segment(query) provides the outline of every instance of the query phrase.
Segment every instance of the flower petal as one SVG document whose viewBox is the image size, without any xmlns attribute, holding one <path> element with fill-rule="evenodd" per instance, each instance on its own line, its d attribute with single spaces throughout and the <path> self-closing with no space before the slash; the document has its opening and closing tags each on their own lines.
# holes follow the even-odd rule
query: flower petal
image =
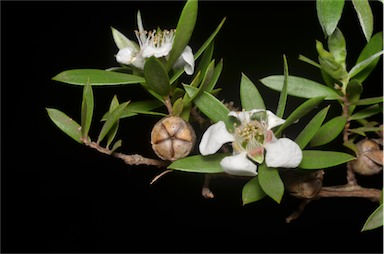
<svg viewBox="0 0 384 254">
<path fill-rule="evenodd" d="M 133 62 L 135 55 L 134 49 L 132 48 L 126 47 L 121 49 L 120 49 L 117 54 L 116 57 L 117 62 L 124 64 L 129 65 Z"/>
<path fill-rule="evenodd" d="M 188 75 L 192 75 L 194 71 L 195 62 L 191 47 L 187 46 L 186 47 L 182 53 L 173 66 L 175 69 L 183 67 L 185 71 Z"/>
<path fill-rule="evenodd" d="M 302 151 L 298 145 L 293 141 L 287 138 L 281 138 L 273 142 L 269 143 L 265 145 L 266 152 L 266 156 L 265 160 L 268 167 L 274 167 L 295 168 L 301 163 L 302 157 Z"/>
<path fill-rule="evenodd" d="M 223 144 L 234 141 L 234 139 L 233 135 L 228 132 L 226 128 L 225 123 L 222 121 L 217 122 L 217 123 L 210 126 L 203 135 L 202 139 L 199 145 L 199 149 L 201 154 L 203 155 L 207 155 L 212 154 L 218 151 Z"/>
<path fill-rule="evenodd" d="M 249 111 L 232 111 L 230 112 L 229 112 L 228 116 L 232 116 L 238 119 L 242 124 L 246 124 L 250 122 L 250 118 L 251 112 Z"/>
<path fill-rule="evenodd" d="M 142 50 L 142 54 L 144 58 L 148 58 L 152 56 L 154 56 L 157 58 L 163 57 L 164 56 L 168 56 L 169 53 L 172 48 L 172 44 L 170 43 L 164 43 L 162 46 L 158 47 L 156 47 L 148 45 L 144 45 L 143 49 Z"/>
<path fill-rule="evenodd" d="M 248 159 L 247 156 L 246 152 L 243 152 L 236 155 L 224 157 L 221 161 L 220 164 L 224 171 L 229 174 L 233 175 L 242 176 L 256 176 L 257 174 L 257 166 Z"/>
<path fill-rule="evenodd" d="M 278 117 L 272 112 L 268 110 L 267 109 L 268 119 L 268 130 L 269 130 L 277 126 L 282 125 L 285 121 L 286 120 L 279 118 L 281 117 Z"/>
</svg>

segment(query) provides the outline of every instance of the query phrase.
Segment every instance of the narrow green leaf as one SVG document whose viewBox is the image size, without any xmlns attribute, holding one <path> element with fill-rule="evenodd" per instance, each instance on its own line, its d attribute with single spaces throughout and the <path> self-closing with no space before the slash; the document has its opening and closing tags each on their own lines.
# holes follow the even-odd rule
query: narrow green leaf
<svg viewBox="0 0 384 254">
<path fill-rule="evenodd" d="M 53 80 L 74 85 L 78 85 L 82 86 L 89 80 L 90 85 L 93 86 L 118 85 L 133 84 L 137 84 L 145 82 L 144 78 L 134 75 L 116 72 L 94 69 L 74 69 L 70 70 L 64 71 L 52 78 Z"/>
<path fill-rule="evenodd" d="M 321 26 L 325 35 L 325 36 L 329 36 L 333 33 L 336 28 L 341 17 L 344 5 L 344 0 L 317 0 L 316 3 L 317 15 Z"/>
<path fill-rule="evenodd" d="M 111 129 L 116 121 L 120 118 L 120 116 L 124 110 L 125 108 L 129 103 L 130 102 L 126 102 L 121 104 L 118 107 L 110 113 L 107 118 L 99 134 L 97 142 L 99 144 L 104 138 Z"/>
<path fill-rule="evenodd" d="M 109 148 L 109 147 L 116 135 L 119 127 L 119 120 L 117 120 L 113 125 L 110 130 L 107 134 L 107 148 Z M 119 106 L 119 102 L 116 95 L 115 95 L 112 100 L 109 109 L 109 114 L 110 114 Z"/>
<path fill-rule="evenodd" d="M 189 156 L 175 161 L 168 166 L 169 169 L 172 169 L 182 171 L 198 173 L 223 173 L 224 171 L 220 165 L 220 161 L 225 157 L 230 154 L 223 154 L 217 153 L 219 154 L 215 154 L 206 156 L 199 155 Z"/>
<path fill-rule="evenodd" d="M 310 141 L 314 136 L 319 129 L 323 122 L 326 116 L 330 106 L 328 106 L 316 114 L 305 127 L 300 133 L 295 140 L 295 141 L 299 146 L 303 151 L 305 147 Z"/>
<path fill-rule="evenodd" d="M 94 105 L 94 99 L 91 85 L 87 82 L 84 87 L 83 90 L 83 94 L 81 110 L 81 127 L 82 135 L 83 139 L 88 137 L 88 133 L 91 125 L 93 115 Z"/>
<path fill-rule="evenodd" d="M 214 71 L 212 75 L 212 77 L 210 81 L 205 87 L 205 91 L 210 92 L 213 90 L 217 83 L 221 74 L 223 67 L 223 60 L 222 58 L 216 66 L 215 65 Z"/>
<path fill-rule="evenodd" d="M 281 91 L 277 108 L 276 113 L 277 116 L 281 118 L 283 118 L 284 113 L 286 105 L 287 97 L 287 90 L 289 74 L 288 69 L 288 65 L 287 60 L 285 55 L 283 55 L 284 69 L 284 79 L 283 86 Z"/>
<path fill-rule="evenodd" d="M 165 96 L 169 94 L 170 90 L 170 84 L 168 75 L 163 65 L 156 57 L 152 56 L 146 60 L 146 62 L 144 66 L 144 76 L 146 80 L 148 87 L 156 93 L 162 96 Z"/>
<path fill-rule="evenodd" d="M 372 35 L 373 29 L 373 16 L 371 8 L 368 0 L 352 0 L 353 5 L 357 14 L 359 21 L 365 37 L 367 41 L 369 41 Z"/>
<path fill-rule="evenodd" d="M 262 97 L 258 90 L 252 81 L 243 73 L 242 74 L 242 75 L 240 83 L 240 96 L 242 108 L 243 109 L 248 111 L 254 109 L 265 109 L 265 105 Z"/>
<path fill-rule="evenodd" d="M 383 103 L 383 96 L 379 96 L 381 97 L 377 97 L 367 98 L 361 99 L 355 102 L 354 104 L 357 105 L 370 105 L 379 103 Z"/>
<path fill-rule="evenodd" d="M 80 143 L 82 143 L 81 139 L 82 135 L 81 130 L 81 126 L 71 118 L 69 117 L 64 113 L 56 109 L 50 108 L 46 108 L 48 115 L 55 125 L 66 134 L 76 141 Z"/>
<path fill-rule="evenodd" d="M 258 176 L 254 177 L 243 186 L 242 191 L 242 199 L 243 205 L 245 205 L 260 200 L 266 196 L 266 194 L 261 187 L 259 181 Z"/>
<path fill-rule="evenodd" d="M 212 78 L 214 71 L 214 60 L 212 60 L 208 67 L 208 68 L 206 71 L 202 81 L 198 89 L 198 92 L 193 95 L 194 96 L 185 97 L 184 102 L 186 104 L 190 103 L 194 98 L 198 96 L 203 92 L 205 91 Z M 184 88 L 188 85 L 183 85 L 184 87 Z"/>
<path fill-rule="evenodd" d="M 322 69 L 332 77 L 336 79 L 337 80 L 341 80 L 345 79 L 348 75 L 348 74 L 345 67 L 345 63 L 339 63 L 335 58 L 333 54 L 329 52 L 324 49 L 322 43 L 318 41 L 316 41 L 316 48 L 319 54 L 318 59 Z"/>
<path fill-rule="evenodd" d="M 376 104 L 357 112 L 350 117 L 349 120 L 356 120 L 365 119 L 378 113 L 382 112 L 383 109 L 377 104 Z"/>
<path fill-rule="evenodd" d="M 227 124 L 229 110 L 225 105 L 212 95 L 209 93 L 205 91 L 197 97 L 193 101 L 198 108 L 210 119 L 215 123 L 219 121 L 223 121 Z M 198 90 L 197 88 L 186 86 L 186 91 L 190 97 L 194 97 L 193 96 Z"/>
<path fill-rule="evenodd" d="M 346 62 L 346 58 L 347 54 L 346 45 L 345 39 L 340 29 L 336 28 L 334 32 L 332 34 L 328 39 L 328 47 L 336 62 L 337 62 L 342 65 L 345 70 Z"/>
<path fill-rule="evenodd" d="M 179 57 L 187 45 L 190 39 L 193 32 L 197 17 L 198 9 L 198 0 L 188 0 L 185 5 L 180 16 L 176 29 L 176 32 L 174 40 L 171 51 L 169 52 L 169 56 L 167 61 L 166 70 L 170 70 L 173 65 Z"/>
<path fill-rule="evenodd" d="M 361 94 L 363 90 L 363 86 L 362 85 L 358 80 L 354 79 L 352 81 L 351 79 L 347 85 L 346 90 L 348 101 L 351 104 L 348 109 L 348 115 L 351 115 L 354 110 L 356 106 L 355 103 L 359 101 Z"/>
<path fill-rule="evenodd" d="M 287 91 L 289 95 L 304 98 L 325 97 L 325 100 L 336 100 L 341 97 L 332 89 L 326 86 L 311 80 L 300 77 L 292 76 L 288 76 L 288 87 Z M 275 75 L 269 76 L 264 78 L 260 80 L 262 84 L 274 90 L 278 91 L 282 91 L 283 86 L 284 82 L 284 75 Z"/>
<path fill-rule="evenodd" d="M 378 132 L 383 130 L 383 128 L 381 127 L 361 127 L 357 128 L 349 129 L 349 132 L 358 134 L 364 136 L 366 136 L 365 132 Z"/>
<path fill-rule="evenodd" d="M 347 122 L 347 118 L 343 116 L 338 116 L 333 118 L 320 127 L 320 128 L 310 142 L 311 146 L 320 146 L 326 144 L 330 142 L 339 136 L 339 134 L 343 131 L 345 126 Z"/>
<path fill-rule="evenodd" d="M 285 129 L 292 124 L 296 122 L 296 121 L 304 116 L 312 110 L 319 104 L 324 100 L 324 97 L 316 97 L 306 101 L 293 111 L 288 117 L 285 121 L 283 125 L 281 125 L 275 133 L 276 136 L 279 136 L 282 132 Z"/>
<path fill-rule="evenodd" d="M 134 42 L 130 40 L 124 35 L 116 29 L 112 27 L 111 26 L 112 34 L 113 38 L 115 43 L 118 48 L 118 49 L 129 48 L 134 48 L 139 51 L 140 49 L 138 45 Z"/>
<path fill-rule="evenodd" d="M 163 103 L 157 100 L 142 100 L 144 101 L 132 102 L 128 104 L 128 105 L 120 116 L 120 119 L 129 117 L 134 116 L 140 114 L 152 114 L 151 110 L 155 109 L 163 105 Z M 101 121 L 105 121 L 107 118 L 109 114 L 109 112 L 108 112 L 103 116 Z"/>
<path fill-rule="evenodd" d="M 374 212 L 369 216 L 364 225 L 361 231 L 366 231 L 381 227 L 383 226 L 383 204 L 380 205 L 380 206 L 376 208 Z"/>
<path fill-rule="evenodd" d="M 379 51 L 381 52 L 376 53 L 368 58 L 360 62 L 353 67 L 349 72 L 349 77 L 350 79 L 361 72 L 366 68 L 376 61 L 384 52 L 384 51 Z"/>
<path fill-rule="evenodd" d="M 321 65 L 307 57 L 300 54 L 298 59 L 311 65 L 318 68 L 321 68 Z"/>
<path fill-rule="evenodd" d="M 173 105 L 172 110 L 172 114 L 175 116 L 180 116 L 181 112 L 182 113 L 184 105 L 183 103 L 183 99 L 182 98 L 178 98 L 180 99 L 177 99 Z"/>
<path fill-rule="evenodd" d="M 211 63 L 214 49 L 214 42 L 212 41 L 204 52 L 200 61 L 195 71 L 196 74 L 200 72 L 201 72 L 201 75 L 199 80 L 198 81 L 199 84 L 201 80 L 205 75 L 206 71 L 207 71 L 210 64 Z M 197 77 L 197 75 L 194 76 Z"/>
<path fill-rule="evenodd" d="M 364 48 L 360 54 L 357 60 L 356 64 L 357 64 L 367 59 L 373 55 L 383 50 L 383 34 L 382 32 L 378 32 L 373 36 Z M 375 58 L 377 59 L 373 61 L 368 65 L 364 68 L 364 69 L 353 77 L 361 82 L 363 82 L 375 68 L 379 61 L 379 58 Z"/>
<path fill-rule="evenodd" d="M 346 153 L 330 151 L 314 150 L 303 150 L 303 158 L 301 163 L 298 168 L 307 169 L 323 169 L 339 165 L 355 159 L 357 159 L 355 157 L 351 155 Z"/>
<path fill-rule="evenodd" d="M 212 34 L 208 38 L 194 55 L 194 59 L 197 60 L 200 56 L 206 49 L 210 44 L 216 36 L 220 30 L 226 19 L 227 18 L 224 18 Z M 181 70 L 176 71 L 176 73 L 171 77 L 170 82 L 172 84 L 184 73 L 184 69 L 179 69 Z"/>
<path fill-rule="evenodd" d="M 258 170 L 258 177 L 259 183 L 263 191 L 274 200 L 278 203 L 280 203 L 284 193 L 284 185 L 280 177 L 278 170 L 275 168 L 268 168 L 264 162 L 263 164 L 259 165 Z"/>
<path fill-rule="evenodd" d="M 115 142 L 111 150 L 111 154 L 112 153 L 117 149 L 122 146 L 122 140 L 119 140 Z"/>
</svg>

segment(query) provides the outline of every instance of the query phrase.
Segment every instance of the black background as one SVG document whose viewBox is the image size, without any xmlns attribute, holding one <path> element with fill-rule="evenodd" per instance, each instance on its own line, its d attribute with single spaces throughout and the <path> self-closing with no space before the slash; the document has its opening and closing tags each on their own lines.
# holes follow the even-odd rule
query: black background
<svg viewBox="0 0 384 254">
<path fill-rule="evenodd" d="M 245 181 L 236 179 L 218 179 L 211 184 L 216 199 L 206 200 L 200 195 L 203 175 L 175 172 L 167 175 L 150 187 L 149 181 L 161 171 L 157 168 L 144 166 L 127 166 L 117 159 L 104 155 L 78 144 L 62 133 L 49 120 L 44 108 L 51 107 L 59 109 L 80 121 L 81 88 L 55 82 L 50 79 L 62 71 L 75 68 L 107 68 L 117 65 L 113 56 L 118 52 L 111 35 L 110 26 L 115 27 L 130 38 L 135 39 L 133 31 L 136 27 L 136 11 L 141 10 L 145 28 L 174 28 L 184 3 L 179 1 L 167 2 L 2 2 L 1 3 L 1 58 L 2 62 L 1 107 L 2 154 L 1 161 L 1 238 L 2 252 L 326 252 L 383 252 L 382 228 L 361 233 L 360 229 L 377 204 L 358 198 L 324 199 L 311 203 L 297 221 L 287 225 L 284 220 L 296 207 L 298 201 L 286 195 L 280 205 L 268 198 L 246 206 L 241 205 L 241 190 Z M 279 94 L 263 87 L 257 80 L 269 75 L 283 73 L 282 55 L 286 53 L 291 74 L 321 81 L 318 69 L 297 60 L 299 53 L 316 60 L 315 39 L 325 41 L 316 17 L 315 2 L 263 2 L 259 1 L 239 2 L 204 1 L 199 3 L 199 16 L 190 44 L 195 52 L 225 16 L 227 21 L 218 36 L 215 46 L 215 59 L 224 58 L 224 70 L 217 87 L 224 88 L 219 98 L 239 104 L 238 90 L 242 71 L 254 81 L 265 98 L 266 106 L 275 111 Z M 152 126 L 159 118 L 139 116 L 122 121 L 119 135 L 123 140 L 122 152 L 129 154 L 136 153 L 155 158 L 154 153 L 149 148 L 149 134 Z M 126 86 L 109 88 L 95 88 L 96 115 L 91 134 L 95 139 L 101 126 L 98 121 L 115 93 L 121 101 L 151 98 L 138 86 Z M 351 67 L 364 45 L 364 39 L 351 3 L 347 1 L 340 26 L 347 39 L 348 60 Z M 366 82 L 363 97 L 382 95 L 382 59 L 376 70 Z M 375 32 L 382 30 L 382 3 L 372 2 L 375 19 Z M 327 173 L 329 183 L 343 184 L 345 172 L 341 169 Z M 360 179 L 364 184 L 382 188 L 382 174 Z M 303 101 L 289 97 L 287 114 Z M 333 110 L 338 114 L 338 106 L 334 105 Z"/>
</svg>

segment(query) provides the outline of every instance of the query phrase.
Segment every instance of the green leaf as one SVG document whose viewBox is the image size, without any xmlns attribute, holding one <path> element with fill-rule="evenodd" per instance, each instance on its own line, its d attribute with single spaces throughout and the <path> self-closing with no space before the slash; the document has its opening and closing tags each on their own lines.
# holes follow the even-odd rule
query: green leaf
<svg viewBox="0 0 384 254">
<path fill-rule="evenodd" d="M 383 103 L 383 98 L 381 95 L 380 97 L 376 97 L 361 99 L 355 102 L 354 104 L 357 105 L 370 105 L 379 103 Z"/>
<path fill-rule="evenodd" d="M 215 123 L 221 121 L 225 121 L 223 122 L 227 123 L 228 119 L 229 110 L 225 105 L 212 95 L 209 93 L 205 91 L 204 93 L 200 94 L 200 96 L 196 97 L 194 100 L 195 105 L 210 119 Z M 198 89 L 190 86 L 185 86 L 186 90 L 186 91 L 190 97 L 194 97 L 193 96 L 197 91 L 198 93 Z"/>
<path fill-rule="evenodd" d="M 259 183 L 263 191 L 274 200 L 278 203 L 280 203 L 284 193 L 284 185 L 280 177 L 278 170 L 275 168 L 268 168 L 264 162 L 263 164 L 259 165 L 258 170 L 258 175 Z"/>
<path fill-rule="evenodd" d="M 173 105 L 172 110 L 172 115 L 176 116 L 180 116 L 181 112 L 182 113 L 184 106 L 183 102 L 183 98 L 178 98 L 180 99 L 177 99 Z"/>
<path fill-rule="evenodd" d="M 118 49 L 129 48 L 134 48 L 138 51 L 140 50 L 139 46 L 134 42 L 130 40 L 124 35 L 116 29 L 112 27 L 111 26 L 112 34 L 113 38 L 115 43 L 118 48 Z"/>
<path fill-rule="evenodd" d="M 81 110 L 81 127 L 82 135 L 83 139 L 88 137 L 88 133 L 91 125 L 93 115 L 94 105 L 94 99 L 91 85 L 87 82 L 84 87 L 83 90 L 83 94 Z"/>
<path fill-rule="evenodd" d="M 332 89 L 326 86 L 311 80 L 300 77 L 292 76 L 288 76 L 288 94 L 294 96 L 304 98 L 325 97 L 325 100 L 336 100 L 341 97 Z M 278 91 L 282 91 L 283 86 L 284 82 L 284 75 L 275 75 L 269 76 L 264 78 L 260 80 L 264 85 L 274 90 Z"/>
<path fill-rule="evenodd" d="M 119 120 L 117 120 L 113 125 L 110 130 L 107 134 L 107 148 L 109 148 L 109 147 L 116 135 L 119 127 Z M 109 114 L 110 114 L 119 106 L 119 102 L 116 95 L 115 95 L 112 100 L 109 109 Z"/>
<path fill-rule="evenodd" d="M 349 72 L 349 77 L 350 79 L 361 72 L 366 68 L 368 67 L 378 59 L 384 52 L 384 51 L 380 51 L 380 52 L 374 54 L 368 58 L 360 62 L 353 67 Z"/>
<path fill-rule="evenodd" d="M 52 78 L 53 80 L 74 85 L 80 85 L 82 86 L 89 80 L 90 85 L 94 86 L 115 85 L 138 84 L 146 81 L 141 77 L 129 74 L 121 73 L 117 72 L 94 69 L 73 69 L 71 70 L 64 71 Z"/>
<path fill-rule="evenodd" d="M 346 153 L 330 151 L 314 150 L 303 150 L 303 158 L 301 164 L 297 167 L 304 169 L 323 169 L 339 165 L 355 159 L 357 159 L 355 157 L 351 155 Z"/>
<path fill-rule="evenodd" d="M 357 64 L 367 59 L 373 55 L 383 50 L 383 34 L 382 32 L 378 32 L 373 36 L 364 48 L 360 54 L 357 60 L 356 64 Z M 375 68 L 379 61 L 379 58 L 375 58 L 377 59 L 373 61 L 368 65 L 364 68 L 364 69 L 353 77 L 361 82 L 363 82 Z"/>
<path fill-rule="evenodd" d="M 322 126 L 320 128 L 310 142 L 311 146 L 320 146 L 328 143 L 335 139 L 343 131 L 345 126 L 347 122 L 347 118 L 343 116 L 337 116 L 327 122 Z"/>
<path fill-rule="evenodd" d="M 324 100 L 324 97 L 315 97 L 317 98 L 313 98 L 306 101 L 293 111 L 288 117 L 285 121 L 283 125 L 281 125 L 275 133 L 276 136 L 279 136 L 285 128 L 286 128 L 304 116 L 312 110 L 319 104 Z"/>
<path fill-rule="evenodd" d="M 284 79 L 283 86 L 281 91 L 277 108 L 276 113 L 277 116 L 281 118 L 283 118 L 284 113 L 287 99 L 287 90 L 289 73 L 288 70 L 288 65 L 287 60 L 285 55 L 283 55 L 284 69 Z"/>
<path fill-rule="evenodd" d="M 224 172 L 220 165 L 220 161 L 225 157 L 230 155 L 228 154 L 219 153 L 215 154 L 206 156 L 199 155 L 189 156 L 175 161 L 168 166 L 169 169 L 172 169 L 182 171 L 198 173 L 220 173 Z"/>
<path fill-rule="evenodd" d="M 305 56 L 300 54 L 298 59 L 311 65 L 318 68 L 321 68 L 321 65 L 316 62 Z"/>
<path fill-rule="evenodd" d="M 176 32 L 174 40 L 171 51 L 169 53 L 168 62 L 167 60 L 166 70 L 170 70 L 173 65 L 182 53 L 187 45 L 190 39 L 193 32 L 197 17 L 198 7 L 198 0 L 188 0 L 183 9 L 181 14 L 176 28 Z"/>
<path fill-rule="evenodd" d="M 345 39 L 340 29 L 336 28 L 334 32 L 332 34 L 328 39 L 328 47 L 336 62 L 342 65 L 345 70 L 346 62 L 346 58 L 347 54 L 346 45 Z"/>
<path fill-rule="evenodd" d="M 56 109 L 50 108 L 46 108 L 48 115 L 55 125 L 66 134 L 76 141 L 80 143 L 82 143 L 81 139 L 82 135 L 81 130 L 81 126 L 71 118 L 69 117 L 64 113 Z"/>
<path fill-rule="evenodd" d="M 254 177 L 243 186 L 242 191 L 242 199 L 243 205 L 245 205 L 260 200 L 266 196 L 266 194 L 261 187 L 259 181 L 258 176 Z"/>
<path fill-rule="evenodd" d="M 317 16 L 325 36 L 329 36 L 333 33 L 336 28 L 341 17 L 344 5 L 344 0 L 317 0 L 316 2 Z"/>
<path fill-rule="evenodd" d="M 156 57 L 153 56 L 149 58 L 148 57 L 144 66 L 144 76 L 146 80 L 148 87 L 156 93 L 162 96 L 165 96 L 169 94 L 170 90 L 170 83 L 168 75 L 163 65 Z"/>
<path fill-rule="evenodd" d="M 378 113 L 382 112 L 383 109 L 377 104 L 376 104 L 357 112 L 350 117 L 349 120 L 356 120 L 365 119 Z"/>
<path fill-rule="evenodd" d="M 211 78 L 210 82 L 205 86 L 205 91 L 210 92 L 213 90 L 217 83 L 221 74 L 223 67 L 223 62 L 222 58 L 216 66 L 215 65 L 214 71 Z"/>
<path fill-rule="evenodd" d="M 240 83 L 240 96 L 242 108 L 243 109 L 247 111 L 254 109 L 265 109 L 265 105 L 262 97 L 257 88 L 251 80 L 243 73 L 242 74 L 242 75 Z"/>
<path fill-rule="evenodd" d="M 220 30 L 226 19 L 227 18 L 224 18 L 215 30 L 194 55 L 194 60 L 197 60 L 200 56 L 206 49 L 210 44 L 216 36 L 217 34 Z M 172 84 L 184 73 L 184 69 L 181 69 L 177 71 L 176 70 L 175 74 L 171 77 L 170 82 Z"/>
<path fill-rule="evenodd" d="M 157 100 L 142 100 L 144 101 L 132 102 L 128 104 L 128 105 L 120 116 L 120 119 L 129 117 L 134 116 L 140 114 L 151 114 L 155 113 L 150 111 L 152 110 L 159 107 L 163 105 L 163 103 Z M 107 118 L 109 114 L 109 112 L 108 112 L 103 116 L 101 121 L 105 121 Z"/>
<path fill-rule="evenodd" d="M 120 148 L 122 144 L 122 140 L 119 140 L 115 142 L 111 150 L 110 150 L 112 154 L 117 148 L 118 150 L 119 146 Z"/>
<path fill-rule="evenodd" d="M 100 132 L 98 137 L 97 144 L 99 144 L 104 138 L 111 129 L 116 122 L 120 117 L 122 113 L 126 107 L 129 103 L 129 100 L 128 102 L 122 103 L 109 114 Z"/>
<path fill-rule="evenodd" d="M 348 109 L 348 115 L 352 114 L 356 106 L 354 104 L 359 101 L 361 93 L 362 93 L 363 89 L 362 85 L 358 80 L 354 79 L 352 81 L 351 79 L 347 85 L 346 91 L 348 100 L 348 102 L 351 104 Z"/>
<path fill-rule="evenodd" d="M 373 16 L 371 8 L 368 0 L 352 0 L 353 5 L 357 14 L 359 21 L 365 37 L 367 41 L 369 41 L 372 35 L 373 29 Z"/>
<path fill-rule="evenodd" d="M 378 132 L 383 130 L 382 127 L 358 127 L 360 128 L 349 129 L 349 132 L 358 134 L 362 136 L 366 136 L 365 132 Z"/>
<path fill-rule="evenodd" d="M 369 216 L 364 225 L 361 231 L 366 231 L 381 227 L 383 226 L 383 204 L 380 205 L 380 206 L 376 208 L 374 212 Z"/>
<path fill-rule="evenodd" d="M 328 110 L 330 106 L 328 106 L 316 114 L 306 126 L 300 133 L 295 140 L 295 141 L 299 146 L 302 149 L 306 148 L 305 147 L 310 141 L 314 136 L 319 129 L 323 122 L 327 114 Z"/>
<path fill-rule="evenodd" d="M 195 71 L 195 77 L 197 77 L 197 73 L 201 72 L 200 78 L 197 81 L 199 84 L 203 76 L 205 76 L 206 71 L 207 71 L 210 64 L 211 64 L 214 48 L 214 42 L 212 41 L 204 52 L 198 66 L 197 67 Z"/>
<path fill-rule="evenodd" d="M 333 54 L 329 52 L 324 49 L 322 43 L 318 41 L 316 41 L 316 48 L 318 52 L 319 56 L 318 59 L 322 69 L 332 77 L 336 79 L 337 80 L 341 80 L 345 79 L 348 75 L 348 74 L 345 67 L 345 63 L 342 64 L 337 61 L 336 60 Z"/>
</svg>

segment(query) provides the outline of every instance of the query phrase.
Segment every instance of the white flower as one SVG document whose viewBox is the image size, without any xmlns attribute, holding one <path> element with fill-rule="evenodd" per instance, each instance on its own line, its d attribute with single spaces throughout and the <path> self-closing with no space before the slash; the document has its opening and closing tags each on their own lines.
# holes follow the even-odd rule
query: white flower
<svg viewBox="0 0 384 254">
<path fill-rule="evenodd" d="M 119 43 L 117 38 L 114 37 L 115 41 L 119 48 L 119 51 L 116 56 L 117 62 L 128 65 L 134 66 L 142 70 L 144 67 L 145 59 L 154 56 L 157 58 L 165 57 L 167 59 L 172 48 L 175 36 L 175 29 L 169 30 L 157 30 L 149 31 L 144 30 L 140 12 L 138 12 L 137 15 L 138 30 L 134 30 L 139 44 L 138 46 L 126 38 L 122 39 L 127 43 Z M 173 68 L 183 68 L 188 75 L 192 75 L 194 71 L 194 66 L 195 64 L 192 50 L 188 45 L 184 50 L 173 66 Z M 119 33 L 120 38 L 124 36 Z"/>
<path fill-rule="evenodd" d="M 224 143 L 232 142 L 233 151 L 233 155 L 223 158 L 220 164 L 224 171 L 229 174 L 243 176 L 253 176 L 257 175 L 257 164 L 261 164 L 265 160 L 267 167 L 274 167 L 295 168 L 301 163 L 302 157 L 302 152 L 299 146 L 293 141 L 287 138 L 283 138 L 277 139 L 271 129 L 284 123 L 285 121 L 277 116 L 269 110 L 261 110 L 255 109 L 255 110 L 239 112 L 230 111 L 229 116 L 234 118 L 236 122 L 234 126 L 235 128 L 232 133 L 228 131 L 223 121 L 220 121 L 210 126 L 203 135 L 199 148 L 201 155 L 207 155 L 212 154 L 218 151 Z"/>
</svg>

